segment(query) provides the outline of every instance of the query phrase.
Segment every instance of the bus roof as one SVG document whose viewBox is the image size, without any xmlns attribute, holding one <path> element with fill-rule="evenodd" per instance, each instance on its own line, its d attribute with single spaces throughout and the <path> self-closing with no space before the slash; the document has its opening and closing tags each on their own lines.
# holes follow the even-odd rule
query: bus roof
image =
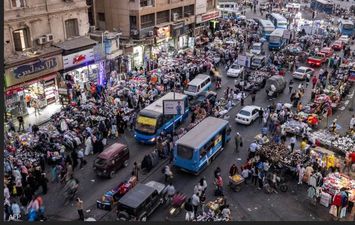
<svg viewBox="0 0 355 225">
<path fill-rule="evenodd" d="M 273 23 L 269 20 L 262 20 L 261 18 L 260 22 L 261 26 L 265 28 L 274 28 L 275 30 L 275 27 Z"/>
<path fill-rule="evenodd" d="M 190 85 L 197 85 L 204 81 L 205 80 L 211 76 L 203 74 L 198 74 L 195 78 L 188 83 Z"/>
<path fill-rule="evenodd" d="M 283 37 L 284 29 L 275 29 L 270 35 L 270 36 L 274 36 Z"/>
<path fill-rule="evenodd" d="M 212 134 L 218 131 L 228 124 L 229 122 L 225 120 L 213 117 L 207 117 L 201 122 L 188 132 L 182 137 L 178 140 L 177 139 L 176 144 L 181 144 L 181 145 L 195 149 L 200 148 L 204 143 L 210 139 Z"/>
<path fill-rule="evenodd" d="M 287 19 L 283 16 L 281 14 L 275 13 L 271 13 L 271 16 L 275 18 L 276 20 L 281 21 L 287 21 Z"/>
<path fill-rule="evenodd" d="M 166 100 L 173 100 L 174 98 L 174 93 L 172 92 L 170 92 L 166 94 L 152 103 L 142 110 L 144 113 L 144 111 L 149 113 L 152 114 L 158 114 L 158 115 L 163 113 L 163 101 Z M 187 95 L 179 93 L 175 93 L 175 99 L 178 100 L 182 100 L 186 98 L 187 96 Z"/>
<path fill-rule="evenodd" d="M 330 5 L 334 5 L 331 1 L 327 0 L 312 0 L 318 2 L 322 4 Z"/>
</svg>

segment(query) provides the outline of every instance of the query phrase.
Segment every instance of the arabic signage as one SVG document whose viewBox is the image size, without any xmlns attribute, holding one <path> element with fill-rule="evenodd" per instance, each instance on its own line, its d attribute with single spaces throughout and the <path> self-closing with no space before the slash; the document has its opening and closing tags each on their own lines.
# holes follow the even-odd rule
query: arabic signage
<svg viewBox="0 0 355 225">
<path fill-rule="evenodd" d="M 201 14 L 206 13 L 207 9 L 207 0 L 196 0 L 195 10 L 195 14 L 197 15 Z"/>
<path fill-rule="evenodd" d="M 6 87 L 10 87 L 30 80 L 35 79 L 48 74 L 62 70 L 63 65 L 61 55 L 53 56 L 46 58 L 41 58 L 33 62 L 15 67 L 10 68 L 5 71 L 5 79 Z"/>
<path fill-rule="evenodd" d="M 63 65 L 64 69 L 70 68 L 78 65 L 82 65 L 83 64 L 94 60 L 94 52 L 93 48 L 85 50 L 79 52 L 64 56 L 63 57 Z"/>
<path fill-rule="evenodd" d="M 210 20 L 215 19 L 220 17 L 220 11 L 216 10 L 217 11 L 213 11 L 200 15 L 196 16 L 196 22 L 197 24 L 200 23 L 206 22 Z"/>
</svg>

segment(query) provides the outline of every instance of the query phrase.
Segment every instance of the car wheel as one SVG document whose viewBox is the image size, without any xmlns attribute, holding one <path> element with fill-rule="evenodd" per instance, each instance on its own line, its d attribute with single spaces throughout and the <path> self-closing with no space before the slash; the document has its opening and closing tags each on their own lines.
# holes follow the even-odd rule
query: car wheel
<svg viewBox="0 0 355 225">
<path fill-rule="evenodd" d="M 129 163 L 128 160 L 125 160 L 123 164 L 124 167 L 127 167 Z"/>
<path fill-rule="evenodd" d="M 109 175 L 110 178 L 113 178 L 115 174 L 114 170 L 113 172 L 112 170 Z"/>
</svg>

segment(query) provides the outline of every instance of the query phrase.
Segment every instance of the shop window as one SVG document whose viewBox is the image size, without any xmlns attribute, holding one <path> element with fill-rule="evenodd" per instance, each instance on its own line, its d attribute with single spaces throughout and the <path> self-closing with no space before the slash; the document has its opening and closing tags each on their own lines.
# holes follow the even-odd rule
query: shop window
<svg viewBox="0 0 355 225">
<path fill-rule="evenodd" d="M 169 22 L 169 10 L 165 10 L 167 11 L 162 11 L 157 13 L 157 24 L 161 24 L 164 23 Z"/>
<path fill-rule="evenodd" d="M 104 21 L 105 23 L 105 13 L 98 13 L 98 20 L 100 21 Z"/>
<path fill-rule="evenodd" d="M 66 33 L 66 37 L 69 38 L 77 36 L 79 36 L 78 20 L 76 19 L 70 19 L 65 21 Z"/>
<path fill-rule="evenodd" d="M 150 14 L 141 16 L 141 27 L 142 29 L 150 27 L 155 26 L 155 14 L 153 13 L 154 14 Z"/>
<path fill-rule="evenodd" d="M 154 4 L 154 0 L 140 0 L 140 7 L 153 6 Z"/>
<path fill-rule="evenodd" d="M 25 7 L 25 0 L 11 0 L 12 6 L 14 8 L 21 8 Z"/>
<path fill-rule="evenodd" d="M 185 6 L 184 9 L 184 16 L 186 17 L 190 17 L 188 16 L 194 15 L 194 5 L 188 5 L 190 6 Z"/>
<path fill-rule="evenodd" d="M 13 37 L 14 41 L 15 51 L 23 51 L 30 47 L 30 34 L 28 28 L 25 28 L 21 29 L 13 31 Z"/>
<path fill-rule="evenodd" d="M 130 16 L 130 29 L 137 29 L 137 17 L 135 16 Z"/>
</svg>

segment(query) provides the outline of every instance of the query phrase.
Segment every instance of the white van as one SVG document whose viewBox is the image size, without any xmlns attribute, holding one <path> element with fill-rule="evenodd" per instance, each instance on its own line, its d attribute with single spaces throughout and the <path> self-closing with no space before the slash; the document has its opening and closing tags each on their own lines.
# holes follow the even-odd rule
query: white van
<svg viewBox="0 0 355 225">
<path fill-rule="evenodd" d="M 209 75 L 201 74 L 199 74 L 192 80 L 188 83 L 188 88 L 183 92 L 187 95 L 195 97 L 196 96 L 205 91 L 209 90 L 211 86 L 211 79 Z"/>
</svg>

